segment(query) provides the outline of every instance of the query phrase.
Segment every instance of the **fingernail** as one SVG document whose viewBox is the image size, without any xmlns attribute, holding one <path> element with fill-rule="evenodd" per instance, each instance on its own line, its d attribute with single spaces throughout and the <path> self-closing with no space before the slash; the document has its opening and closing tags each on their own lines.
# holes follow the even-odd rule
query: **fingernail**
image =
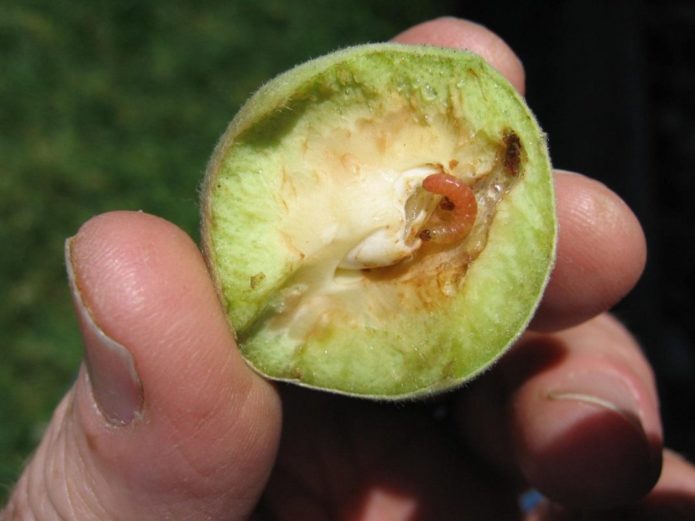
<svg viewBox="0 0 695 521">
<path fill-rule="evenodd" d="M 547 399 L 558 405 L 567 403 L 567 407 L 553 409 L 556 418 L 548 419 L 552 426 L 546 426 L 547 430 L 554 432 L 554 446 L 547 450 L 548 460 L 543 471 L 551 477 L 544 485 L 546 494 L 553 499 L 564 503 L 599 508 L 606 508 L 636 500 L 646 494 L 655 484 L 661 468 L 660 447 L 647 433 L 637 391 L 619 375 L 596 370 L 572 373 L 567 375 L 546 394 Z M 565 479 L 567 473 L 573 473 L 581 478 L 571 482 Z"/>
<path fill-rule="evenodd" d="M 639 416 L 637 399 L 627 384 L 621 379 L 611 375 L 594 372 L 578 372 L 567 375 L 563 385 L 549 391 L 547 397 L 551 400 L 566 400 L 583 403 L 589 406 L 613 412 L 621 416 L 644 436 L 644 430 Z"/>
<path fill-rule="evenodd" d="M 77 267 L 73 261 L 74 238 L 68 238 L 65 244 L 65 254 L 67 274 L 85 345 L 85 362 L 95 402 L 100 412 L 110 424 L 121 426 L 127 425 L 142 414 L 143 392 L 142 385 L 137 373 L 133 357 L 126 347 L 106 334 L 95 320 L 80 291 Z"/>
</svg>

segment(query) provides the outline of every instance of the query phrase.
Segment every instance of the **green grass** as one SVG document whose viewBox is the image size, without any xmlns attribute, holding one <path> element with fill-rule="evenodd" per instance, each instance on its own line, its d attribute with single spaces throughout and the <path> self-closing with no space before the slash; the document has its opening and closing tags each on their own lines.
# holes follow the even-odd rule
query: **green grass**
<svg viewBox="0 0 695 521">
<path fill-rule="evenodd" d="M 219 135 L 243 101 L 264 81 L 295 64 L 346 45 L 383 40 L 414 23 L 452 11 L 454 0 L 423 2 L 351 0 L 271 0 L 211 2 L 172 2 L 161 0 L 145 2 L 104 1 L 28 0 L 0 7 L 0 281 L 0 332 L 0 500 L 2 504 L 22 465 L 35 446 L 55 404 L 71 384 L 80 362 L 81 347 L 63 271 L 63 242 L 90 216 L 113 209 L 142 210 L 168 218 L 196 237 L 198 214 L 197 192 L 205 164 Z"/>
</svg>

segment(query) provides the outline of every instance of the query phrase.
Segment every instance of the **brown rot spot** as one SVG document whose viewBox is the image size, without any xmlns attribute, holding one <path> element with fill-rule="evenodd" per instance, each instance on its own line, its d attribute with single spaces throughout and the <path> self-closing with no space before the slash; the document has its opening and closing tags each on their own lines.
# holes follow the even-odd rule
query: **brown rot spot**
<svg viewBox="0 0 695 521">
<path fill-rule="evenodd" d="M 449 161 L 449 169 L 452 170 L 458 166 L 459 162 L 458 160 L 453 159 Z"/>
<path fill-rule="evenodd" d="M 250 277 L 250 281 L 249 281 L 251 289 L 255 289 L 257 287 L 263 282 L 265 278 L 265 274 L 262 272 L 260 272 Z"/>
<path fill-rule="evenodd" d="M 503 138 L 504 148 L 504 156 L 503 160 L 505 169 L 510 175 L 514 176 L 518 175 L 521 161 L 521 155 L 522 147 L 520 139 L 514 131 L 509 129 L 504 132 Z"/>
</svg>

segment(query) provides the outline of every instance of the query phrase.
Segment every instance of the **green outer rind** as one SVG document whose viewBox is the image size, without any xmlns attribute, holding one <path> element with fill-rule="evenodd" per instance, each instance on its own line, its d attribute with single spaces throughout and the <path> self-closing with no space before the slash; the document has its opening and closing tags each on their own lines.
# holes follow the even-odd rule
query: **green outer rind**
<svg viewBox="0 0 695 521">
<path fill-rule="evenodd" d="M 354 59 L 362 55 L 403 53 L 408 56 L 429 56 L 456 60 L 483 68 L 485 73 L 513 104 L 523 109 L 524 121 L 518 122 L 526 146 L 534 145 L 526 151 L 535 170 L 529 181 L 536 185 L 529 196 L 529 187 L 521 188 L 527 180 L 511 192 L 500 206 L 487 247 L 470 269 L 467 277 L 488 281 L 492 284 L 512 284 L 528 293 L 516 302 L 518 308 L 509 313 L 516 318 L 510 324 L 495 316 L 487 322 L 477 315 L 468 313 L 471 301 L 479 301 L 484 308 L 493 297 L 480 292 L 481 284 L 464 285 L 462 292 L 466 296 L 456 297 L 454 304 L 423 326 L 422 330 L 435 340 L 441 351 L 454 353 L 461 348 L 463 337 L 470 343 L 493 336 L 497 340 L 490 346 L 476 345 L 477 356 L 461 365 L 451 360 L 440 359 L 439 376 L 435 378 L 428 372 L 424 382 L 415 380 L 380 390 L 378 371 L 389 371 L 380 364 L 370 370 L 360 366 L 359 348 L 351 358 L 338 357 L 339 361 L 352 360 L 356 364 L 345 371 L 365 371 L 376 383 L 374 388 L 331 388 L 331 381 L 325 381 L 325 375 L 310 373 L 321 367 L 317 357 L 301 370 L 302 376 L 322 383 L 318 384 L 276 374 L 253 354 L 242 351 L 249 364 L 265 376 L 342 394 L 388 400 L 412 398 L 442 391 L 463 383 L 488 367 L 514 342 L 527 326 L 539 302 L 553 266 L 557 231 L 555 219 L 551 169 L 544 136 L 521 97 L 508 82 L 474 55 L 454 50 L 420 46 L 404 46 L 397 44 L 375 44 L 350 48 L 303 64 L 281 75 L 263 87 L 250 99 L 233 120 L 218 144 L 209 164 L 203 188 L 202 229 L 203 246 L 215 283 L 229 314 L 232 304 L 224 295 L 223 282 L 219 279 L 216 267 L 220 261 L 212 247 L 214 220 L 210 205 L 213 198 L 209 196 L 216 182 L 216 177 L 235 139 L 285 106 L 295 93 L 319 74 L 346 59 Z M 497 269 L 487 270 L 486 266 L 496 266 L 513 263 L 516 251 L 505 247 L 505 241 L 515 245 L 521 239 L 538 245 L 541 250 L 532 266 L 526 266 L 530 271 L 530 286 L 524 288 L 524 281 L 516 279 L 505 281 Z M 543 209 L 544 226 L 538 229 L 537 220 L 531 219 L 527 226 L 503 226 L 505 219 L 527 218 L 525 212 L 516 208 L 524 206 L 526 197 L 539 197 L 538 207 Z M 391 326 L 395 329 L 402 327 L 408 331 L 410 317 L 402 317 L 402 325 L 396 318 Z M 372 332 L 362 345 L 381 341 L 378 332 Z M 478 330 L 480 323 L 501 327 L 500 331 Z M 259 342 L 261 348 L 274 349 L 272 337 Z M 492 306 L 494 311 L 500 311 L 509 301 Z M 520 229 L 529 236 L 525 239 L 514 236 Z M 354 349 L 353 345 L 339 347 Z"/>
</svg>

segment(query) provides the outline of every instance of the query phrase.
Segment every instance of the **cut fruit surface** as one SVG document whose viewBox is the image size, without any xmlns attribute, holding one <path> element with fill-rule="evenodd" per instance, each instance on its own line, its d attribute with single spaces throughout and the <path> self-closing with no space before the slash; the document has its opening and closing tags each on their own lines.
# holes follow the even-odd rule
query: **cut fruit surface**
<svg viewBox="0 0 695 521">
<path fill-rule="evenodd" d="M 507 81 L 472 53 L 430 47 L 379 44 L 354 47 L 308 62 L 276 78 L 258 91 L 240 111 L 221 139 L 208 166 L 202 203 L 202 237 L 207 260 L 243 355 L 253 368 L 268 377 L 341 393 L 383 399 L 398 399 L 434 393 L 460 384 L 490 365 L 524 330 L 541 297 L 553 263 L 556 232 L 551 170 L 544 136 L 524 102 Z"/>
</svg>

